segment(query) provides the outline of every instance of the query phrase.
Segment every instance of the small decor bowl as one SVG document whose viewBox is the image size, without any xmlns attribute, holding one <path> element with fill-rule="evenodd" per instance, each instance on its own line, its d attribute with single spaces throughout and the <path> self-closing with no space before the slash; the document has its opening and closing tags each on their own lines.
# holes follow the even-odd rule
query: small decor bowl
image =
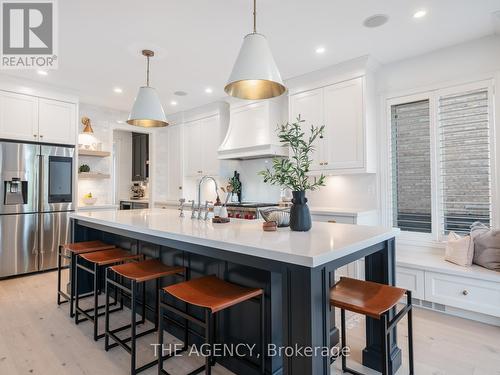
<svg viewBox="0 0 500 375">
<path fill-rule="evenodd" d="M 93 198 L 83 198 L 82 200 L 84 204 L 89 206 L 93 205 L 97 202 L 97 198 L 95 197 L 91 197 Z"/>
<path fill-rule="evenodd" d="M 290 218 L 290 208 L 277 208 L 271 207 L 273 208 L 258 209 L 261 215 L 266 222 L 276 222 L 278 227 L 285 227 L 289 226 Z"/>
</svg>

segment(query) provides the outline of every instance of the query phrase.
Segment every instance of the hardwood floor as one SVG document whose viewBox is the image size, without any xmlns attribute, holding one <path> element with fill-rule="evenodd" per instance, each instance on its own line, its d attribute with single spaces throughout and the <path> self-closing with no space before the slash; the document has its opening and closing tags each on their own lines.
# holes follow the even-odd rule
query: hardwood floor
<svg viewBox="0 0 500 375">
<path fill-rule="evenodd" d="M 119 347 L 105 353 L 103 341 L 93 342 L 91 324 L 86 322 L 76 326 L 67 314 L 68 305 L 56 306 L 56 272 L 0 281 L 0 374 L 10 375 L 25 374 L 55 375 L 62 374 L 114 375 L 129 374 L 129 355 Z M 414 328 L 416 375 L 500 375 L 500 328 L 416 308 Z M 360 353 L 364 340 L 363 318 L 356 316 L 349 319 L 348 342 L 352 350 L 349 366 L 360 369 L 352 361 L 360 362 Z M 203 363 L 201 358 L 183 357 L 167 361 L 166 368 L 172 375 L 185 374 Z M 149 344 L 155 342 L 156 336 L 150 335 L 140 340 L 139 365 L 153 357 L 153 350 Z M 406 360 L 406 328 L 404 320 L 399 326 L 398 339 Z M 232 373 L 218 365 L 213 370 L 214 375 L 227 375 Z M 120 320 L 129 319 L 129 310 L 120 314 Z M 156 367 L 143 373 L 147 375 L 156 374 Z M 341 373 L 334 364 L 332 374 Z M 402 368 L 397 374 L 407 374 L 406 369 Z M 376 373 L 362 369 L 369 374 Z"/>
</svg>

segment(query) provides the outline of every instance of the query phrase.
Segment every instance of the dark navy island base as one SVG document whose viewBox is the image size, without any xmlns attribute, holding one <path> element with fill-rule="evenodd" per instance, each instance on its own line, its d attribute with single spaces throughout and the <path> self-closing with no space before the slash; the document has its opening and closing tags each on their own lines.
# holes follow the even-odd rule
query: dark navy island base
<svg viewBox="0 0 500 375">
<path fill-rule="evenodd" d="M 265 292 L 266 310 L 265 340 L 269 348 L 290 347 L 330 347 L 338 342 L 338 331 L 335 327 L 335 319 L 329 303 L 329 289 L 333 285 L 335 270 L 353 261 L 364 258 L 366 280 L 395 285 L 395 240 L 391 238 L 317 267 L 308 267 L 195 244 L 118 228 L 112 225 L 76 219 L 72 219 L 74 241 L 100 240 L 136 252 L 159 258 L 166 264 L 183 266 L 189 269 L 189 278 L 213 274 L 228 281 L 250 287 L 263 288 Z M 254 358 L 238 358 L 226 356 L 218 359 L 219 363 L 239 375 L 258 374 L 260 346 L 258 323 L 259 303 L 242 304 L 220 314 L 218 318 L 216 343 L 233 344 L 243 343 L 257 345 Z M 308 375 L 330 375 L 330 358 L 321 356 L 282 356 L 266 357 L 266 374 Z M 376 370 L 380 368 L 381 343 L 379 321 L 367 317 L 366 330 L 366 346 L 363 351 L 363 364 Z M 395 329 L 390 336 L 391 355 L 390 374 L 394 374 L 401 364 L 401 350 L 397 347 Z M 168 318 L 174 324 L 167 324 L 167 331 L 182 339 L 184 321 L 173 316 Z M 189 325 L 189 342 L 202 344 L 202 332 L 194 325 Z M 191 307 L 190 313 L 203 318 L 202 310 Z M 154 301 L 152 288 L 147 290 L 148 301 Z M 149 319 L 153 318 L 154 306 L 149 306 L 150 314 Z"/>
</svg>

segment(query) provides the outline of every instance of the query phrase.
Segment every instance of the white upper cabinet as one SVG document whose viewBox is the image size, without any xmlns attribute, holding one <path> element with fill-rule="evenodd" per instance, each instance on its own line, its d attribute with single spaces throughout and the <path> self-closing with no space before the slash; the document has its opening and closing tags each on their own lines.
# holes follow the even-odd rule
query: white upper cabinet
<svg viewBox="0 0 500 375">
<path fill-rule="evenodd" d="M 75 144 L 76 138 L 76 129 L 75 125 L 76 111 L 76 104 L 47 99 L 39 99 L 39 137 L 42 142 L 62 144 Z"/>
<path fill-rule="evenodd" d="M 31 141 L 38 141 L 38 98 L 32 96 L 0 91 L 0 138 L 9 139 Z"/>
<path fill-rule="evenodd" d="M 49 143 L 74 145 L 76 142 L 76 104 L 54 100 L 4 91 L 0 91 L 0 138 L 23 141 L 37 141 Z"/>
<path fill-rule="evenodd" d="M 324 125 L 323 114 L 323 89 L 316 89 L 295 95 L 290 97 L 290 123 L 295 122 L 300 115 L 301 119 L 305 121 L 302 124 L 302 129 L 306 134 L 310 134 L 311 125 L 318 126 Z M 311 154 L 312 160 L 311 170 L 319 170 L 325 160 L 324 153 L 324 139 L 317 139 L 315 146 L 315 151 Z"/>
<path fill-rule="evenodd" d="M 324 88 L 324 104 L 323 108 L 325 128 L 325 141 L 326 147 L 324 147 L 323 162 L 327 169 L 364 169 L 364 162 L 365 142 L 363 116 L 364 115 L 363 100 L 363 78 L 358 78 L 349 81 L 330 86 Z"/>
<path fill-rule="evenodd" d="M 170 201 L 176 201 L 182 197 L 183 185 L 182 154 L 182 126 L 179 125 L 175 126 L 171 126 L 167 127 L 167 141 L 166 145 L 158 145 L 161 147 L 166 147 L 166 154 L 167 162 L 165 163 L 167 170 L 167 179 L 166 183 L 167 187 L 166 198 Z"/>
<path fill-rule="evenodd" d="M 218 175 L 220 163 L 217 156 L 218 149 L 220 145 L 220 115 L 216 115 L 192 121 L 185 124 L 184 148 L 185 152 L 185 176 Z"/>
<path fill-rule="evenodd" d="M 202 153 L 202 168 L 203 174 L 210 175 L 218 175 L 220 164 L 218 157 L 218 149 L 220 145 L 220 140 L 221 136 L 220 131 L 220 117 L 217 115 L 204 119 L 201 133 L 203 138 L 201 147 Z"/>
<path fill-rule="evenodd" d="M 375 172 L 374 137 L 375 124 L 366 122 L 367 105 L 366 84 L 366 77 L 359 77 L 290 95 L 290 116 L 289 121 L 294 121 L 299 114 L 306 121 L 304 130 L 308 132 L 311 124 L 316 126 L 325 125 L 324 138 L 317 141 L 316 146 L 317 151 L 313 155 L 312 171 L 325 171 L 332 174 L 367 173 Z"/>
<path fill-rule="evenodd" d="M 184 124 L 185 129 L 184 134 L 185 170 L 185 176 L 196 176 L 203 173 L 202 166 L 202 146 L 203 139 L 201 129 L 204 120 L 197 120 Z"/>
</svg>

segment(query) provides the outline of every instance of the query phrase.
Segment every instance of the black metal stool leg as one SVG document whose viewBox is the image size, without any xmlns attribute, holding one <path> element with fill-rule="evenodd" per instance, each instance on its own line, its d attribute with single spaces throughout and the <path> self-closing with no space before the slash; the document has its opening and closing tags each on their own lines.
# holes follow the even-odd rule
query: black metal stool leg
<svg viewBox="0 0 500 375">
<path fill-rule="evenodd" d="M 131 344 L 131 374 L 134 375 L 136 374 L 136 309 L 137 287 L 136 282 L 132 280 L 131 287 Z"/>
<path fill-rule="evenodd" d="M 414 374 L 414 367 L 413 344 L 413 324 L 412 319 L 413 321 L 412 314 L 412 298 L 411 291 L 407 291 L 407 294 L 409 309 L 407 313 L 408 335 L 408 344 L 409 366 L 409 374 L 412 375 Z"/>
<path fill-rule="evenodd" d="M 389 356 L 388 347 L 387 321 L 388 321 L 387 313 L 383 313 L 380 320 L 381 330 L 380 334 L 382 342 L 381 343 L 381 351 L 382 349 L 381 358 L 381 371 L 382 375 L 389 375 L 388 360 L 388 354 Z"/>
<path fill-rule="evenodd" d="M 70 276 L 69 274 L 70 280 L 70 315 L 71 319 L 75 314 L 74 309 L 74 304 L 76 289 L 76 279 L 77 275 L 76 264 L 76 257 L 74 253 L 71 253 L 70 258 Z"/>
<path fill-rule="evenodd" d="M 144 324 L 146 320 L 146 282 L 142 282 L 142 301 L 141 324 Z"/>
<path fill-rule="evenodd" d="M 79 314 L 78 310 L 79 306 L 79 297 L 78 293 L 75 293 L 76 290 L 78 290 L 78 260 L 75 256 L 75 267 L 74 265 L 75 271 L 74 282 L 72 286 L 72 294 L 71 298 L 75 300 L 74 305 L 75 307 L 74 312 L 75 324 L 78 325 L 79 323 Z M 73 306 L 73 302 L 71 300 L 71 306 Z"/>
<path fill-rule="evenodd" d="M 109 331 L 109 290 L 108 286 L 109 268 L 105 271 L 106 276 L 105 281 L 105 350 L 108 351 L 109 349 L 109 335 L 107 334 Z M 116 300 L 116 292 L 117 288 L 115 286 L 115 302 Z"/>
<path fill-rule="evenodd" d="M 340 309 L 341 315 L 341 353 L 342 371 L 346 373 L 347 365 L 347 359 L 344 353 L 344 347 L 345 349 L 347 345 L 346 342 L 346 337 L 345 316 L 345 311 L 344 309 Z"/>
<path fill-rule="evenodd" d="M 61 271 L 62 273 L 61 266 L 61 251 L 62 247 L 60 244 L 58 248 L 57 265 L 57 273 L 58 271 L 57 278 L 57 292 L 58 290 L 57 297 L 57 304 L 60 305 L 61 305 L 61 294 L 60 296 L 61 288 Z"/>
<path fill-rule="evenodd" d="M 159 304 L 158 325 L 158 344 L 159 352 L 157 353 L 158 357 L 158 375 L 162 375 L 163 373 L 163 341 L 164 331 L 163 333 L 164 328 L 163 309 L 161 306 L 161 300 L 162 291 L 158 288 L 157 295 L 158 300 Z"/>
<path fill-rule="evenodd" d="M 94 265 L 94 308 L 93 310 L 94 314 L 93 318 L 94 328 L 94 341 L 97 341 L 99 337 L 98 336 L 98 314 L 99 316 L 98 307 L 99 307 L 98 300 L 99 293 L 98 289 L 99 279 L 99 267 L 96 262 Z"/>
<path fill-rule="evenodd" d="M 260 309 L 261 307 L 260 316 L 260 320 L 261 342 L 261 364 L 260 362 L 261 369 L 261 373 L 265 375 L 265 369 L 266 347 L 265 326 L 265 296 L 264 291 L 261 296 L 260 303 Z"/>
<path fill-rule="evenodd" d="M 205 329 L 205 341 L 208 345 L 210 347 L 210 351 L 213 351 L 213 347 L 211 345 L 211 334 L 212 318 L 212 314 L 210 310 L 206 308 L 205 317 L 206 326 Z M 211 375 L 211 357 L 207 355 L 205 359 L 205 374 L 207 375 Z"/>
</svg>

